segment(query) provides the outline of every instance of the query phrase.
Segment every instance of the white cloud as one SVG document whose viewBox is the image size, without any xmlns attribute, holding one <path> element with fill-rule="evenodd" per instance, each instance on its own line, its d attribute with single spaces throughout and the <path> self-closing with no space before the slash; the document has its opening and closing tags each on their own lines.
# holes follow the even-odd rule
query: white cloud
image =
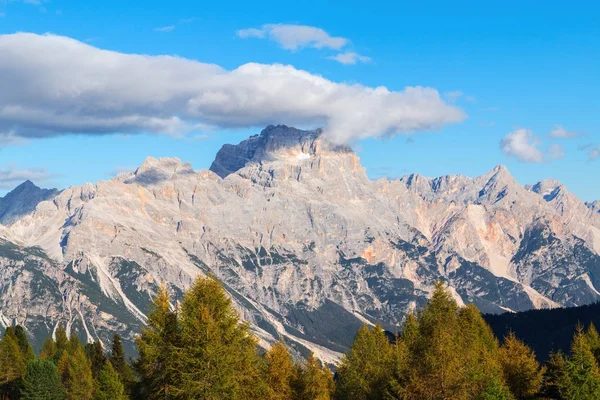
<svg viewBox="0 0 600 400">
<path fill-rule="evenodd" d="M 222 129 L 254 127 L 280 123 L 303 126 L 323 126 L 331 141 L 344 142 L 359 138 L 409 133 L 433 129 L 464 120 L 465 115 L 462 110 L 446 103 L 434 88 L 408 87 L 401 91 L 391 91 L 384 87 L 369 87 L 357 84 L 337 83 L 291 66 L 248 63 L 230 71 L 217 66 L 179 57 L 127 54 L 103 50 L 66 37 L 20 33 L 0 36 L 0 121 L 0 133 L 12 132 L 12 136 L 33 138 L 73 133 L 92 134 L 145 132 L 182 135 L 194 130 L 194 126 L 209 126 Z"/>
<path fill-rule="evenodd" d="M 600 146 L 597 146 L 589 151 L 588 153 L 589 161 L 594 161 L 600 158 Z"/>
<path fill-rule="evenodd" d="M 500 146 L 505 155 L 515 157 L 523 162 L 539 163 L 544 161 L 544 156 L 542 152 L 538 147 L 540 143 L 530 130 L 524 129 L 518 129 L 506 135 L 501 141 Z"/>
<path fill-rule="evenodd" d="M 175 26 L 173 25 L 168 25 L 170 26 L 166 26 L 153 29 L 157 32 L 160 32 L 165 33 L 172 32 L 175 28 Z"/>
<path fill-rule="evenodd" d="M 28 180 L 36 182 L 43 182 L 53 178 L 55 175 L 48 173 L 45 168 L 32 168 L 26 169 L 20 168 L 16 165 L 12 164 L 7 167 L 9 168 L 0 169 L 0 189 L 11 189 L 20 184 L 24 181 Z"/>
<path fill-rule="evenodd" d="M 553 138 L 559 138 L 566 139 L 575 138 L 578 136 L 576 132 L 566 130 L 562 125 L 555 125 L 553 129 L 549 135 Z"/>
<path fill-rule="evenodd" d="M 444 93 L 444 97 L 448 99 L 450 102 L 454 103 L 465 94 L 461 91 L 456 90 L 458 91 L 454 91 L 446 92 Z"/>
<path fill-rule="evenodd" d="M 551 145 L 547 150 L 548 157 L 551 159 L 558 159 L 566 157 L 565 156 L 564 146 L 556 144 L 555 145 Z"/>
<path fill-rule="evenodd" d="M 334 56 L 327 57 L 328 59 L 336 61 L 345 65 L 353 65 L 357 63 L 357 62 L 366 63 L 371 61 L 371 58 L 359 54 L 354 52 L 344 52 L 346 53 L 341 53 Z"/>
<path fill-rule="evenodd" d="M 303 25 L 283 24 L 267 24 L 259 28 L 250 28 L 237 31 L 238 36 L 242 38 L 268 38 L 276 42 L 285 49 L 290 50 L 295 50 L 306 47 L 311 47 L 319 49 L 326 48 L 338 50 L 350 42 L 348 39 L 341 37 L 332 37 L 327 32 L 322 29 L 315 27 Z"/>
</svg>

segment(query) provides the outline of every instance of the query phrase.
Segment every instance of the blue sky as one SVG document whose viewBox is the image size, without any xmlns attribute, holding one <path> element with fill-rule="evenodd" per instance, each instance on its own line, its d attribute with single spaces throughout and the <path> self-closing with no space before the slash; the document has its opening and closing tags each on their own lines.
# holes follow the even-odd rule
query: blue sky
<svg viewBox="0 0 600 400">
<path fill-rule="evenodd" d="M 396 177 L 413 172 L 429 176 L 457 173 L 473 176 L 487 172 L 497 164 L 505 164 L 520 183 L 532 183 L 545 178 L 558 179 L 585 201 L 600 199 L 600 100 L 600 29 L 597 22 L 600 7 L 593 2 L 495 2 L 362 2 L 298 2 L 294 5 L 271 1 L 196 2 L 188 1 L 161 2 L 0 0 L 0 35 L 11 35 L 17 32 L 48 33 L 77 40 L 88 46 L 123 54 L 171 55 L 216 65 L 229 72 L 247 63 L 288 65 L 336 84 L 360 84 L 367 88 L 385 86 L 392 94 L 388 103 L 365 103 L 372 114 L 352 125 L 362 127 L 348 136 L 371 177 Z M 195 128 L 156 127 L 149 121 L 133 126 L 120 123 L 108 128 L 80 128 L 75 115 L 63 124 L 49 126 L 48 115 L 69 113 L 74 107 L 96 109 L 85 101 L 97 101 L 102 86 L 89 96 L 66 78 L 38 70 L 29 78 L 26 50 L 20 64 L 9 59 L 14 45 L 33 49 L 32 39 L 43 49 L 50 48 L 43 39 L 27 37 L 6 41 L 5 54 L 0 44 L 0 72 L 5 73 L 4 91 L 18 94 L 0 96 L 0 109 L 19 102 L 36 101 L 36 89 L 52 79 L 43 95 L 68 92 L 70 102 L 59 109 L 49 101 L 36 103 L 36 112 L 48 106 L 46 120 L 36 121 L 37 112 L 18 122 L 0 113 L 0 195 L 26 176 L 41 186 L 65 187 L 110 178 L 115 171 L 135 168 L 147 156 L 175 156 L 190 162 L 196 169 L 207 168 L 223 143 L 235 143 L 260 130 L 259 122 L 265 121 L 316 127 L 316 106 L 307 115 L 292 103 L 273 117 L 267 110 L 250 117 L 238 107 L 231 116 L 233 123 L 209 118 L 194 120 Z M 396 105 L 404 107 L 413 97 L 398 99 L 406 87 L 430 87 L 439 93 L 440 101 L 427 97 L 418 110 L 435 109 L 435 115 L 419 118 L 416 129 L 401 117 L 392 117 Z M 336 99 L 351 101 L 349 120 L 362 110 L 361 96 L 343 89 Z M 339 108 L 326 111 L 328 121 L 338 121 L 338 130 L 346 133 Z M 95 71 L 92 56 L 82 50 L 86 68 Z M 139 97 L 124 105 L 138 111 Z M 36 81 L 19 95 L 24 81 Z M 189 122 L 174 108 L 171 116 Z M 42 55 L 52 61 L 59 51 Z M 129 90 L 127 78 L 118 84 Z M 120 94 L 121 87 L 111 86 L 110 90 Z M 72 59 L 76 71 L 81 60 Z M 104 108 L 101 117 L 111 117 Z M 202 126 L 209 119 L 211 129 Z M 18 78 L 8 76 L 18 70 Z M 158 84 L 149 78 L 148 86 Z M 227 85 L 239 82 L 232 78 Z"/>
</svg>

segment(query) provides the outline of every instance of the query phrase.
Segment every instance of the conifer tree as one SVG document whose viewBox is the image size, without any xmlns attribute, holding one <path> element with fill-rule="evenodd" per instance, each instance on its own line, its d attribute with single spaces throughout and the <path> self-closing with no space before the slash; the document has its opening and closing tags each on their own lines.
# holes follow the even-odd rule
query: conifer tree
<svg viewBox="0 0 600 400">
<path fill-rule="evenodd" d="M 138 389 L 144 397 L 150 400 L 159 399 L 175 399 L 173 389 L 180 381 L 176 363 L 176 349 L 179 344 L 179 330 L 176 314 L 170 310 L 170 300 L 167 288 L 163 284 L 154 300 L 148 316 L 147 327 L 143 328 L 141 333 L 136 342 L 139 355 L 135 367 L 141 379 Z"/>
<path fill-rule="evenodd" d="M 297 397 L 298 400 L 330 400 L 335 390 L 334 385 L 333 377 L 327 366 L 321 366 L 320 362 L 315 358 L 312 351 L 306 361 L 306 365 L 299 371 L 296 385 Z"/>
<path fill-rule="evenodd" d="M 562 351 L 557 353 L 551 353 L 549 360 L 546 365 L 546 370 L 544 376 L 544 384 L 542 388 L 542 394 L 545 398 L 562 400 L 560 392 L 560 387 L 563 382 L 565 382 L 566 366 L 567 361 Z"/>
<path fill-rule="evenodd" d="M 129 363 L 127 362 L 120 335 L 118 333 L 113 336 L 110 358 L 111 363 L 125 389 L 126 393 L 129 393 L 133 384 L 134 384 L 135 378 L 133 371 Z"/>
<path fill-rule="evenodd" d="M 409 373 L 406 384 L 407 399 L 437 399 L 466 398 L 468 393 L 463 372 L 464 360 L 462 356 L 464 350 L 461 345 L 458 315 L 458 306 L 442 283 L 437 283 L 431 299 L 418 316 L 418 334 L 410 345 L 409 352 Z"/>
<path fill-rule="evenodd" d="M 68 347 L 69 339 L 65 330 L 62 324 L 59 324 L 54 334 L 54 339 L 56 346 L 56 351 L 54 357 L 56 362 L 58 362 Z"/>
<path fill-rule="evenodd" d="M 96 380 L 96 391 L 94 396 L 94 400 L 126 400 L 127 398 L 123 385 L 118 374 L 113 367 L 110 361 L 106 360 Z"/>
<path fill-rule="evenodd" d="M 27 338 L 25 329 L 20 325 L 15 326 L 15 335 L 20 348 L 26 362 L 26 363 L 35 359 L 35 354 L 33 348 L 29 342 L 28 338 Z"/>
<path fill-rule="evenodd" d="M 337 377 L 335 398 L 342 400 L 370 400 L 381 400 L 387 396 L 394 369 L 394 348 L 390 343 L 383 330 L 379 325 L 370 330 L 366 325 L 359 329 L 350 351 L 343 357 L 337 372 Z"/>
<path fill-rule="evenodd" d="M 45 360 L 47 359 L 50 360 L 56 364 L 56 355 L 57 351 L 56 342 L 51 338 L 53 337 L 50 337 L 45 340 L 42 349 L 40 353 L 40 359 Z"/>
<path fill-rule="evenodd" d="M 596 329 L 593 323 L 591 323 L 588 328 L 585 334 L 585 337 L 591 350 L 595 357 L 598 364 L 600 364 L 600 335 Z"/>
<path fill-rule="evenodd" d="M 61 400 L 65 399 L 65 392 L 59 377 L 56 365 L 50 359 L 40 360 L 32 360 L 27 366 L 27 371 L 23 381 L 22 396 L 22 400 Z"/>
<path fill-rule="evenodd" d="M 184 395 L 188 398 L 209 399 L 263 399 L 268 391 L 261 373 L 263 360 L 258 356 L 256 339 L 250 334 L 248 323 L 240 323 L 237 313 L 231 306 L 231 301 L 220 284 L 215 279 L 199 277 L 194 283 L 183 299 L 179 316 L 180 328 L 180 341 L 175 359 L 177 370 L 180 374 L 181 380 L 174 388 L 176 395 Z"/>
<path fill-rule="evenodd" d="M 266 369 L 266 380 L 269 390 L 269 399 L 274 400 L 294 400 L 293 385 L 295 377 L 295 371 L 294 364 L 286 347 L 282 340 L 276 343 L 265 353 Z"/>
<path fill-rule="evenodd" d="M 532 397 L 540 390 L 543 380 L 544 369 L 541 369 L 533 351 L 521 341 L 511 332 L 505 339 L 500 351 L 500 360 L 502 367 L 504 377 L 513 395 L 518 399 L 526 399 Z"/>
<path fill-rule="evenodd" d="M 8 327 L 0 343 L 0 389 L 5 397 L 12 398 L 18 395 L 22 379 L 26 371 L 26 362 L 19 346 L 15 331 L 12 327 Z"/>
<path fill-rule="evenodd" d="M 62 353 L 58 363 L 58 370 L 61 380 L 66 391 L 66 400 L 91 400 L 94 388 L 94 383 L 92 375 L 91 363 L 87 356 L 83 347 L 80 343 L 76 335 L 73 334 L 70 339 L 64 346 L 66 347 Z"/>
<path fill-rule="evenodd" d="M 580 326 L 574 337 L 571 349 L 571 354 L 565 365 L 565 372 L 562 376 L 562 380 L 559 384 L 560 395 L 566 400 L 585 400 L 600 399 L 600 370 L 593 355 L 589 345 Z"/>
<path fill-rule="evenodd" d="M 85 351 L 91 363 L 92 374 L 93 378 L 97 378 L 99 374 L 105 363 L 106 359 L 102 345 L 99 339 L 98 339 L 92 343 L 85 344 Z"/>
</svg>

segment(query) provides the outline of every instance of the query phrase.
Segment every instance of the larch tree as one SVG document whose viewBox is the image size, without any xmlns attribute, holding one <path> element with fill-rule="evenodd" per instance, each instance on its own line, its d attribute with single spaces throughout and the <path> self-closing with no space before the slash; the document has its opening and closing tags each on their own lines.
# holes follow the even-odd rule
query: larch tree
<svg viewBox="0 0 600 400">
<path fill-rule="evenodd" d="M 269 391 L 269 399 L 274 400 L 294 400 L 293 384 L 296 372 L 293 361 L 285 344 L 281 340 L 271 346 L 264 356 L 266 365 L 265 368 L 266 381 Z"/>
<path fill-rule="evenodd" d="M 35 354 L 33 348 L 29 342 L 26 333 L 25 329 L 20 325 L 15 326 L 15 335 L 20 349 L 25 359 L 26 363 L 31 361 L 35 359 Z"/>
<path fill-rule="evenodd" d="M 335 388 L 332 374 L 326 366 L 321 366 L 320 362 L 311 351 L 303 368 L 300 368 L 297 377 L 297 381 L 295 385 L 296 389 L 296 395 L 298 400 L 328 400 L 332 399 Z"/>
<path fill-rule="evenodd" d="M 526 399 L 531 397 L 538 393 L 542 385 L 545 369 L 541 368 L 535 356 L 534 352 L 511 332 L 505 339 L 500 351 L 500 360 L 502 367 L 504 377 L 513 395 L 518 399 Z"/>
<path fill-rule="evenodd" d="M 262 360 L 257 353 L 257 339 L 249 333 L 249 323 L 240 323 L 239 318 L 221 284 L 211 277 L 199 277 L 184 296 L 179 314 L 180 340 L 175 360 L 181 379 L 174 388 L 175 393 L 186 398 L 214 400 L 219 399 L 243 400 L 263 399 L 268 391 L 262 375 Z"/>
<path fill-rule="evenodd" d="M 89 400 L 93 397 L 94 386 L 91 363 L 85 352 L 84 348 L 74 333 L 66 344 L 58 363 L 58 370 L 61 380 L 66 391 L 66 400 Z"/>
<path fill-rule="evenodd" d="M 387 397 L 394 370 L 394 348 L 390 343 L 382 328 L 378 326 L 371 329 L 366 325 L 359 329 L 351 349 L 342 359 L 337 372 L 335 398 L 341 400 L 381 400 Z"/>
<path fill-rule="evenodd" d="M 565 365 L 565 371 L 562 375 L 562 380 L 559 384 L 559 390 L 562 397 L 566 400 L 585 400 L 600 399 L 600 371 L 589 345 L 580 326 L 574 337 L 571 349 L 571 353 Z"/>
<path fill-rule="evenodd" d="M 124 387 L 122 383 L 119 375 L 112 365 L 110 361 L 106 360 L 96 380 L 96 388 L 93 400 L 126 400 L 127 398 Z"/>
<path fill-rule="evenodd" d="M 138 391 L 143 392 L 138 395 L 151 400 L 161 399 L 166 400 L 176 398 L 173 391 L 180 381 L 180 374 L 177 369 L 176 356 L 176 350 L 180 340 L 180 334 L 176 314 L 171 310 L 170 299 L 166 286 L 162 285 L 154 299 L 148 317 L 147 326 L 143 328 L 141 334 L 136 341 L 139 357 L 134 365 L 141 379 Z"/>
<path fill-rule="evenodd" d="M 19 395 L 21 383 L 26 371 L 26 362 L 19 346 L 15 331 L 12 327 L 8 327 L 0 343 L 0 390 L 5 398 L 13 398 Z"/>
</svg>

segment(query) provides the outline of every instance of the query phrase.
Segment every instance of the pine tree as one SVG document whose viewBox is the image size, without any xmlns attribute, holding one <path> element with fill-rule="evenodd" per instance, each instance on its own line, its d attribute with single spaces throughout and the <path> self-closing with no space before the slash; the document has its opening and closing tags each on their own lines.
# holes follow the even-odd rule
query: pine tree
<svg viewBox="0 0 600 400">
<path fill-rule="evenodd" d="M 166 286 L 163 285 L 155 298 L 151 309 L 148 315 L 147 327 L 143 329 L 141 334 L 136 341 L 139 357 L 135 365 L 137 371 L 142 379 L 138 387 L 139 395 L 151 400 L 174 399 L 173 389 L 180 381 L 176 363 L 176 349 L 179 344 L 179 330 L 176 314 L 171 311 L 169 295 Z"/>
<path fill-rule="evenodd" d="M 502 366 L 504 377 L 513 395 L 518 399 L 525 399 L 533 396 L 540 390 L 543 380 L 544 369 L 541 369 L 533 351 L 526 345 L 522 342 L 511 332 L 504 340 L 504 343 L 500 350 L 500 361 Z"/>
<path fill-rule="evenodd" d="M 390 343 L 383 330 L 380 326 L 370 329 L 365 325 L 358 332 L 350 351 L 344 356 L 338 369 L 335 395 L 336 399 L 377 400 L 383 399 L 387 396 L 394 369 L 394 348 Z"/>
<path fill-rule="evenodd" d="M 56 365 L 50 359 L 44 360 L 32 360 L 27 366 L 27 371 L 23 381 L 22 396 L 22 400 L 63 400 L 65 397 L 65 392 L 59 377 Z"/>
<path fill-rule="evenodd" d="M 15 327 L 15 335 L 20 348 L 26 362 L 26 363 L 35 359 L 35 354 L 33 348 L 29 342 L 25 330 L 20 324 Z"/>
<path fill-rule="evenodd" d="M 87 356 L 83 347 L 80 343 L 76 335 L 73 334 L 70 339 L 66 344 L 58 363 L 58 370 L 62 383 L 66 390 L 66 400 L 88 400 L 92 398 L 94 387 L 94 383 L 92 373 L 91 363 Z"/>
<path fill-rule="evenodd" d="M 265 353 L 266 371 L 266 382 L 269 388 L 269 399 L 274 400 L 294 400 L 293 385 L 295 377 L 295 371 L 294 364 L 284 343 L 281 340 L 275 344 Z"/>
<path fill-rule="evenodd" d="M 125 392 L 129 393 L 135 381 L 135 377 L 131 367 L 127 361 L 123 347 L 121 338 L 119 334 L 115 334 L 113 338 L 110 359 L 112 366 L 117 373 L 121 382 L 125 388 Z"/>
<path fill-rule="evenodd" d="M 240 323 L 239 317 L 231 305 L 231 301 L 220 284 L 215 279 L 199 277 L 194 283 L 183 299 L 179 316 L 181 331 L 180 341 L 175 359 L 181 379 L 173 388 L 176 395 L 202 399 L 264 399 L 267 389 L 261 373 L 263 362 L 257 351 L 257 341 L 250 333 L 248 323 Z"/>
<path fill-rule="evenodd" d="M 94 400 L 125 400 L 128 398 L 126 397 L 124 387 L 118 374 L 113 367 L 110 361 L 106 360 L 97 378 L 96 385 L 96 392 L 94 396 Z"/>
<path fill-rule="evenodd" d="M 18 395 L 22 379 L 26 371 L 26 362 L 19 346 L 15 331 L 12 327 L 6 329 L 4 336 L 0 342 L 0 388 L 5 397 L 13 398 Z"/>
<path fill-rule="evenodd" d="M 298 377 L 295 385 L 298 400 L 330 400 L 335 390 L 334 385 L 333 377 L 327 366 L 321 366 L 319 361 L 315 358 L 313 353 L 310 353 L 305 365 L 304 368 L 300 368 L 297 375 Z"/>
<path fill-rule="evenodd" d="M 600 399 L 600 370 L 593 355 L 589 345 L 580 326 L 574 337 L 571 349 L 571 354 L 565 365 L 565 372 L 562 376 L 562 380 L 559 384 L 559 390 L 562 397 L 566 400 L 585 400 Z"/>
<path fill-rule="evenodd" d="M 85 351 L 91 363 L 92 373 L 92 377 L 97 378 L 99 374 L 105 363 L 106 359 L 102 345 L 98 338 L 95 342 L 86 344 L 85 347 Z"/>
</svg>

